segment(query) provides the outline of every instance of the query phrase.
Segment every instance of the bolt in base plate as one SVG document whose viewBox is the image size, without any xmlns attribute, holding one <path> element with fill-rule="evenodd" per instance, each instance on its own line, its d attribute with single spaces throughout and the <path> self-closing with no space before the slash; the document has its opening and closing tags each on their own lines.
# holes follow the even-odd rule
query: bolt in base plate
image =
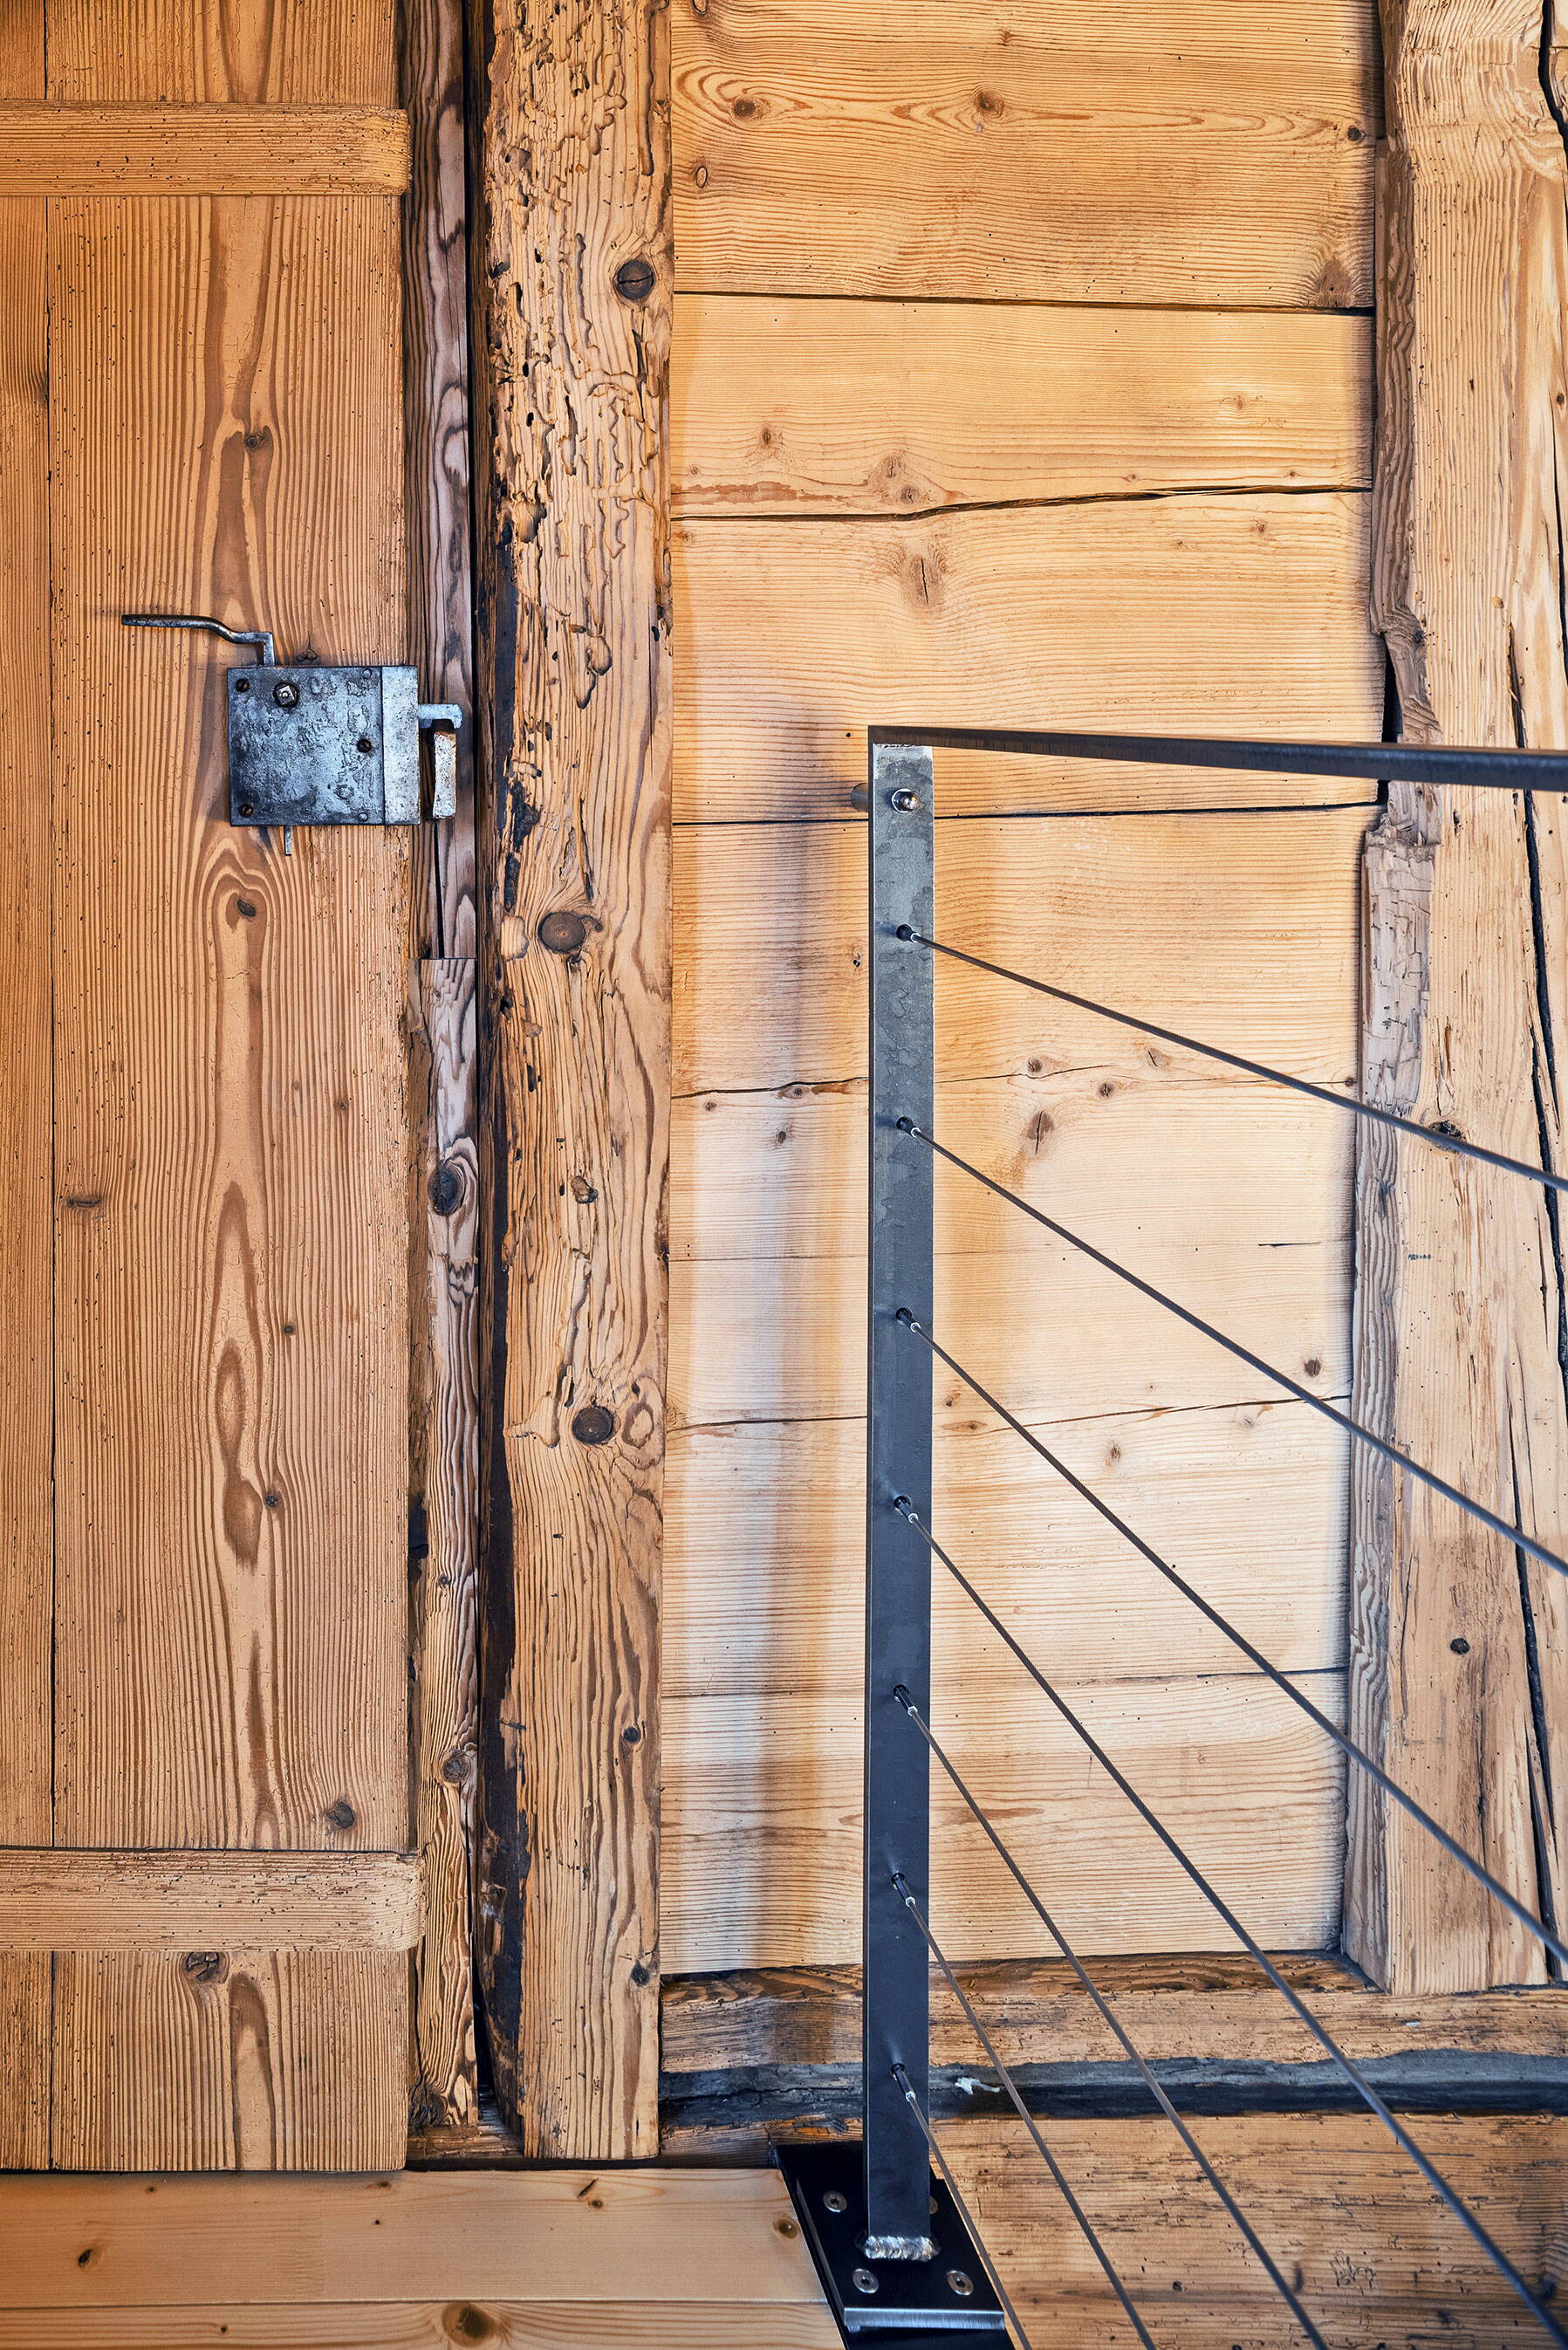
<svg viewBox="0 0 1568 2350">
<path fill-rule="evenodd" d="M 778 2146 L 775 2156 L 842 2338 L 867 2350 L 951 2350 L 956 2335 L 983 2336 L 999 2350 L 1007 2344 L 1004 2317 L 979 2253 L 943 2180 L 932 2178 L 930 2231 L 935 2255 L 927 2261 L 885 2261 L 867 2257 L 863 2154 L 857 2142 Z"/>
</svg>

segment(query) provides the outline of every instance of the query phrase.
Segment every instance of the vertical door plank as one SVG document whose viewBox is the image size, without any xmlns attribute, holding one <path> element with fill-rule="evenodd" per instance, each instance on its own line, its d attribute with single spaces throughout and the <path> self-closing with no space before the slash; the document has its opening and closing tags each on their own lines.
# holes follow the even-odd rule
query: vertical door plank
<svg viewBox="0 0 1568 2350">
<path fill-rule="evenodd" d="M 487 1581 L 483 1642 L 487 1711 L 482 1757 L 480 1953 L 498 2083 L 532 2155 L 597 2161 L 651 2155 L 657 2128 L 657 1694 L 666 1328 L 665 1205 L 668 1176 L 670 631 L 666 448 L 670 295 L 668 16 L 659 0 L 565 0 L 555 11 L 473 12 L 482 209 L 474 260 L 476 421 L 487 451 L 480 547 L 488 803 L 482 835 L 494 1023 L 482 1127 L 490 1249 Z"/>
<path fill-rule="evenodd" d="M 0 1440 L 0 1620 L 5 1625 L 5 1667 L 0 1703 L 0 1844 L 47 1844 L 51 1834 L 52 1403 L 50 1211 L 49 807 L 47 232 L 44 204 L 15 201 L 0 209 L 0 998 L 5 1007 L 4 1084 L 0 1084 L 0 1328 L 5 1338 L 8 1402 Z M 10 2085 L 0 2102 L 0 2168 L 41 2168 L 48 2159 L 52 1965 L 47 1953 L 0 1953 L 0 2078 Z M 36 101 L 44 92 L 42 8 L 6 10 L 0 24 L 0 99 Z"/>
<path fill-rule="evenodd" d="M 221 668 L 210 640 L 120 629 L 122 609 L 174 608 L 272 626 L 288 654 L 371 660 L 399 644 L 403 615 L 397 210 L 383 201 L 61 203 L 50 234 L 55 338 L 57 1395 L 56 1842 L 86 1846 L 401 1847 L 408 1835 L 406 1630 L 407 1138 L 402 1035 L 408 841 L 392 831 L 302 831 L 288 859 L 275 838 L 229 827 Z M 254 2061 L 214 2069 L 229 2118 L 197 2122 L 197 2064 L 167 1996 L 169 1961 L 60 1961 L 56 2161 L 132 2158 L 123 2116 L 105 2131 L 83 2102 L 89 2074 L 108 2099 L 117 2076 L 161 2116 L 148 2126 L 160 2163 L 253 2158 L 255 2068 L 285 2116 L 265 2137 L 276 2161 L 320 2158 L 320 2129 L 286 2119 L 294 2095 L 341 2104 L 334 2159 L 389 2160 L 384 2108 L 406 2096 L 407 1962 L 363 1956 L 347 1974 L 311 1956 L 272 1962 L 278 2022 L 245 2027 Z"/>
<path fill-rule="evenodd" d="M 1568 747 L 1568 655 L 1563 625 L 1567 173 L 1541 0 L 1386 0 L 1389 140 L 1381 171 L 1375 608 L 1395 663 L 1406 739 Z M 1351 1729 L 1390 1771 L 1525 1902 L 1562 1924 L 1568 1886 L 1568 1587 L 1420 1487 L 1363 1456 L 1354 1483 Z M 1560 1552 L 1568 1538 L 1568 1311 L 1556 1205 L 1535 1187 L 1377 1133 L 1363 1136 L 1357 1201 L 1357 1411 L 1384 1435 Z M 1568 898 L 1561 800 L 1394 787 L 1366 853 L 1368 970 L 1364 1080 L 1369 1097 L 1498 1149 L 1562 1169 Z M 1376 1981 L 1402 1992 L 1461 1991 L 1541 1979 L 1541 1948 L 1355 1773 L 1351 1773 L 1345 1947 Z"/>
<path fill-rule="evenodd" d="M 402 2047 L 407 2027 L 406 1964 L 378 1952 L 236 1952 L 62 1954 L 57 1960 L 57 2041 L 54 2167 L 65 2170 L 340 2170 L 398 2167 L 402 2161 L 408 2123 Z"/>
<path fill-rule="evenodd" d="M 357 0 L 48 0 L 48 99 L 67 102 L 131 100 L 173 103 L 395 103 L 394 9 Z"/>
</svg>

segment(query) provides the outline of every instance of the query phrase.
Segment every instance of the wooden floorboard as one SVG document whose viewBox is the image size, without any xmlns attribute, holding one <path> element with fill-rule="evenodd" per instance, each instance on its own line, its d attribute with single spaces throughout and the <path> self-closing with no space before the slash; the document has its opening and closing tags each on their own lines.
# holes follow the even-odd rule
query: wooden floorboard
<svg viewBox="0 0 1568 2350">
<path fill-rule="evenodd" d="M 722 2342 L 719 2312 L 745 2305 L 736 2340 L 763 2341 L 752 2314 L 773 2307 L 811 2311 L 821 2298 L 780 2178 L 768 2170 L 640 2170 L 377 2175 L 337 2178 L 10 2178 L 0 2181 L 0 2303 L 10 2314 L 0 2344 L 213 2339 L 196 2331 L 171 2333 L 167 2312 L 177 2307 L 187 2328 L 203 2304 L 220 2310 L 265 2308 L 267 2317 L 223 2339 L 348 2344 L 568 2340 L 607 2344 L 618 2337 L 587 2314 L 551 2333 L 543 2317 L 550 2304 L 620 2305 L 659 2314 L 662 2330 L 620 2339 Z M 444 2310 L 445 2336 L 419 2331 L 432 2303 L 480 2308 L 472 2323 Z M 523 2332 L 503 2332 L 493 2304 L 524 2303 Z M 317 2331 L 289 2333 L 285 2313 L 314 2309 Z M 328 2303 L 357 2311 L 341 2333 L 326 2324 Z M 833 2337 L 797 2328 L 779 2334 L 792 2348 Z M 42 2314 L 80 2328 L 76 2334 L 49 2331 Z M 704 2310 L 712 2330 L 679 2332 Z"/>
</svg>

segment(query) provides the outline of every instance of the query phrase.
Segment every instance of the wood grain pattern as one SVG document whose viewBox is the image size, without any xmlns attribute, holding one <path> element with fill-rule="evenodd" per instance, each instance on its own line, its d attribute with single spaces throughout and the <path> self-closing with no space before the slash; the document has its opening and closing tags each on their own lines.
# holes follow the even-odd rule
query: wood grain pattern
<svg viewBox="0 0 1568 2350">
<path fill-rule="evenodd" d="M 447 960 L 420 967 L 421 1025 L 431 1061 L 430 1112 L 424 1168 L 425 1284 L 415 1324 L 422 1337 L 425 1439 L 421 1461 L 426 1547 L 414 1596 L 413 1703 L 416 1839 L 423 1876 L 425 1909 L 414 1980 L 416 2079 L 410 2113 L 415 2127 L 462 2126 L 476 2119 L 472 1846 L 478 1730 L 478 1495 L 480 1404 L 475 966 L 471 960 Z"/>
<path fill-rule="evenodd" d="M 47 244 L 42 207 L 0 203 L 0 278 L 8 295 L 0 314 L 0 703 L 7 716 L 0 746 L 0 972 L 15 1045 L 0 1096 L 0 1158 L 6 1214 L 0 1222 L 0 1319 L 19 1366 L 0 1450 L 0 1606 L 8 1627 L 7 1684 L 17 1699 L 0 1707 L 0 1842 L 50 1835 L 52 1584 L 50 1203 L 53 1139 L 47 1096 L 50 1046 L 48 906 L 42 880 L 49 867 L 49 792 Z M 0 1953 L 0 2075 L 10 2086 L 0 2101 L 0 2168 L 42 2168 L 48 2163 L 52 2073 L 53 1966 L 44 1955 Z M 44 95 L 43 11 L 12 9 L 0 17 L 0 98 L 32 100 Z"/>
<path fill-rule="evenodd" d="M 248 196 L 327 193 L 400 194 L 409 183 L 409 130 L 406 117 L 394 109 L 323 106 L 26 105 L 0 103 L 0 195 L 42 197 L 218 195 Z"/>
<path fill-rule="evenodd" d="M 1043 12 L 1027 0 L 945 8 L 872 0 L 680 0 L 675 10 L 676 241 L 683 290 L 1342 309 L 1371 299 L 1371 144 L 1376 131 L 1374 32 L 1369 12 L 1350 0 L 1297 0 L 1256 17 L 1233 0 L 1150 0 L 1114 11 L 1080 0 Z"/>
<path fill-rule="evenodd" d="M 393 9 L 361 0 L 48 0 L 48 96 L 53 101 L 282 105 L 328 102 L 389 108 L 398 102 Z"/>
<path fill-rule="evenodd" d="M 0 1438 L 0 1616 L 6 1627 L 5 1698 L 0 1708 L 0 1843 L 43 1843 L 52 1835 L 52 1440 L 50 1010 L 50 771 L 47 360 L 46 228 L 42 206 L 5 201 L 0 212 L 0 986 L 6 1006 L 5 1085 L 0 1087 L 0 1326 L 5 1332 L 10 1398 Z M 0 1953 L 0 2067 L 15 2089 L 0 2102 L 0 2165 L 41 2166 L 47 2158 L 51 1978 L 48 1959 Z M 0 47 L 0 88 L 27 88 L 43 61 L 10 27 Z"/>
<path fill-rule="evenodd" d="M 371 659 L 401 614 L 394 222 L 304 199 L 295 205 L 64 206 L 55 249 L 58 792 L 56 966 L 58 1168 L 58 1544 L 57 1840 L 64 1844 L 400 1848 L 406 1840 L 405 1534 L 401 1461 L 406 1371 L 402 913 L 406 846 L 395 832 L 327 830 L 298 840 L 293 858 L 225 822 L 219 660 L 188 636 L 121 631 L 119 611 L 160 605 L 269 619 L 285 646 Z"/>
<path fill-rule="evenodd" d="M 55 1838 L 62 1845 L 400 1848 L 408 1837 L 404 1445 L 407 1337 L 403 1012 L 404 848 L 391 834 L 325 834 L 298 841 L 293 859 L 223 821 L 220 662 L 188 639 L 123 633 L 119 612 L 163 605 L 270 622 L 287 649 L 378 659 L 403 614 L 395 208 L 296 201 L 60 204 L 53 213 L 57 725 L 56 1011 L 58 1522 Z M 405 2120 L 406 1960 L 372 1954 L 347 1961 L 266 1957 L 198 2015 L 176 1960 L 59 1960 L 55 2123 L 57 2163 L 393 2160 Z"/>
<path fill-rule="evenodd" d="M 671 495 L 677 515 L 794 516 L 908 514 L 966 504 L 1146 496 L 1176 491 L 1365 488 L 1370 484 L 1370 322 L 1355 317 L 1306 315 L 751 298 L 714 294 L 678 296 L 672 352 Z"/>
<path fill-rule="evenodd" d="M 666 1699 L 662 1949 L 670 1971 L 847 1962 L 860 1949 L 861 1731 L 858 1695 L 845 1691 L 744 1692 Z M 1266 1946 L 1322 1948 L 1337 1938 L 1343 1782 L 1334 1751 L 1268 1682 L 1220 1675 L 1154 1688 L 1130 1676 L 1068 1688 L 1063 1693 Z M 1115 1791 L 1100 1795 L 1089 1757 L 991 1634 L 962 1661 L 945 1660 L 933 1697 L 934 1727 L 1024 1869 L 1081 1951 L 1230 1948 L 1228 1933 Z M 933 1774 L 932 1924 L 943 1944 L 964 1960 L 1041 1950 L 1044 1931 L 957 1797 Z M 1314 1672 L 1304 1686 L 1324 1711 L 1339 1714 L 1343 1675 Z"/>
<path fill-rule="evenodd" d="M 0 1847 L 0 1950 L 186 1950 L 201 1943 L 284 1950 L 407 1950 L 414 1945 L 419 1925 L 420 1872 L 413 1856 L 395 1854 L 312 1855 L 82 1851 Z"/>
<path fill-rule="evenodd" d="M 0 2307 L 0 2350 L 176 2350 L 176 2345 L 221 2344 L 227 2350 L 451 2350 L 454 2328 L 466 2328 L 497 2350 L 836 2350 L 841 2338 L 825 2303 L 751 2301 L 707 2305 L 622 2301 L 573 2303 L 464 2299 L 452 2302 L 341 2303 L 239 2307 L 231 2303 L 139 2310 L 7 2312 Z"/>
<path fill-rule="evenodd" d="M 475 24 L 483 70 L 476 417 L 490 452 L 481 587 L 488 695 L 487 951 L 495 1013 L 483 1125 L 493 1415 L 487 1432 L 489 1587 L 482 1661 L 489 1710 L 482 1763 L 481 1961 L 498 2085 L 531 2155 L 597 2160 L 650 2154 L 657 2127 L 657 1847 L 659 1599 L 665 1339 L 664 1217 L 668 1157 L 670 616 L 665 475 L 670 285 L 667 13 L 652 0 L 567 0 L 557 14 Z M 576 950 L 551 952 L 536 933 L 545 915 L 576 917 Z"/>
<path fill-rule="evenodd" d="M 1348 1085 L 1355 1066 L 1358 855 L 1368 810 L 1146 816 L 1106 823 L 1086 818 L 961 823 L 942 831 L 938 883 L 939 935 L 967 951 L 1136 1014 L 1147 1009 L 1170 1026 L 1328 1085 Z M 676 1092 L 699 1096 L 798 1087 L 836 1087 L 866 1069 L 864 826 L 783 825 L 683 827 L 676 843 Z M 1070 1075 L 1077 1065 L 1115 1079 L 1143 1063 L 1147 1087 L 1163 1067 L 1099 1020 L 945 962 L 936 981 L 938 1080 Z M 1290 973 L 1291 985 L 1263 989 L 1255 981 L 1268 970 Z M 1137 907 L 1137 938 L 1127 936 L 1127 908 Z"/>
<path fill-rule="evenodd" d="M 1394 659 L 1406 734 L 1415 740 L 1568 745 L 1568 664 L 1561 608 L 1563 322 L 1567 172 L 1539 0 L 1489 9 L 1392 3 L 1385 8 L 1391 136 L 1383 177 L 1381 392 L 1375 609 Z M 1529 1903 L 1561 1915 L 1566 1886 L 1563 1794 L 1568 1784 L 1568 1592 L 1434 1497 L 1366 1463 L 1356 1479 L 1353 1703 L 1356 1731 L 1390 1770 Z M 1366 1084 L 1374 1097 L 1525 1158 L 1560 1165 L 1563 1106 L 1557 1058 L 1568 971 L 1568 885 L 1560 802 L 1397 790 L 1368 846 Z M 1442 1161 L 1382 1135 L 1364 1149 L 1357 1207 L 1359 1409 L 1373 1426 L 1554 1548 L 1568 1535 L 1568 1412 L 1562 1371 L 1565 1315 L 1556 1212 L 1531 1186 Z M 1348 1947 L 1372 1974 L 1399 1990 L 1457 1990 L 1539 1977 L 1540 1948 L 1477 1888 L 1449 1885 L 1417 1830 L 1366 1790 L 1353 1804 L 1347 1879 Z"/>
<path fill-rule="evenodd" d="M 454 818 L 419 827 L 414 850 L 413 910 L 419 958 L 472 958 L 476 951 L 476 892 L 473 806 L 472 520 L 470 478 L 464 16 L 463 0 L 414 0 L 402 10 L 400 54 L 411 138 L 411 175 L 404 210 L 404 368 L 410 556 L 410 647 L 427 699 L 456 704 L 465 714 L 457 742 L 458 811 Z"/>
<path fill-rule="evenodd" d="M 57 1958 L 52 2167 L 65 2171 L 353 2171 L 402 2161 L 407 2128 L 408 1959 L 387 1951 L 257 1951 L 240 1949 L 164 1953 L 62 1954 Z"/>
<path fill-rule="evenodd" d="M 848 1695 L 856 1689 L 863 1567 L 864 1428 L 857 1419 L 727 1425 L 682 1430 L 670 1451 L 670 1529 L 680 1573 L 671 1575 L 666 1613 L 665 1687 L 671 1698 L 743 1693 Z M 1344 1666 L 1345 1461 L 1339 1434 L 1296 1403 L 1125 1413 L 1043 1425 L 1042 1440 L 1286 1671 L 1324 1670 Z M 1124 1678 L 1136 1659 L 1157 1700 L 1166 1679 L 1238 1670 L 1238 1652 L 1025 1447 L 971 1401 L 952 1408 L 943 1393 L 937 1430 L 933 1518 L 938 1533 L 1031 1653 L 1075 1683 Z M 940 1649 L 956 1662 L 991 1649 L 969 1603 L 939 1575 L 934 1602 Z"/>
<path fill-rule="evenodd" d="M 662 1993 L 662 2068 L 670 2077 L 762 2065 L 856 2064 L 860 2054 L 860 1970 L 850 1967 L 666 1977 Z M 1107 1957 L 1097 1961 L 1093 1975 L 1137 2048 L 1149 2060 L 1248 2060 L 1293 2064 L 1322 2060 L 1322 2048 L 1243 1953 L 1202 1956 Z M 1344 1962 L 1321 1956 L 1280 1951 L 1273 1961 L 1347 2054 L 1358 2061 L 1428 2048 L 1480 2050 L 1560 2056 L 1568 2049 L 1568 1991 L 1534 1990 L 1405 2000 L 1374 1991 Z M 1090 2062 L 1116 2055 L 1116 2043 L 1065 1960 L 1002 1960 L 959 1970 L 960 1980 L 1005 2064 Z M 980 2054 L 972 2026 L 940 1975 L 932 1982 L 931 2061 L 942 2064 L 973 2064 Z"/>
<path fill-rule="evenodd" d="M 372 2306 L 414 2300 L 691 2305 L 821 2303 L 808 2254 L 798 2233 L 784 2234 L 776 2223 L 788 2213 L 787 2194 L 776 2172 L 644 2168 L 617 2173 L 559 2169 L 507 2175 L 408 2174 L 345 2179 L 9 2179 L 0 2182 L 0 2272 L 11 2309 L 119 2310 L 201 2302 L 270 2306 L 323 2299 Z M 94 2247 L 90 2262 L 78 2260 L 84 2242 Z"/>
<path fill-rule="evenodd" d="M 1438 2340 L 1454 2350 L 1490 2350 L 1539 2338 L 1540 2329 L 1371 2115 L 1204 2117 L 1195 2133 L 1331 2342 L 1413 2345 Z M 1147 2120 L 1054 2123 L 1049 2139 L 1159 2344 L 1190 2350 L 1244 2342 L 1252 2350 L 1283 2350 L 1302 2336 L 1164 2119 Z M 1029 2326 L 1059 2342 L 1131 2343 L 1084 2241 L 1023 2130 L 1011 2121 L 949 2124 L 942 2142 Z M 1420 2117 L 1413 2132 L 1529 2280 L 1556 2285 L 1563 2271 L 1561 2164 L 1568 2126 L 1561 2118 Z"/>
<path fill-rule="evenodd" d="M 864 782 L 867 723 L 1041 725 L 1376 742 L 1381 731 L 1383 677 L 1366 615 L 1367 500 L 1352 494 L 1174 497 L 1013 511 L 960 512 L 916 521 L 692 521 L 676 529 L 673 552 L 683 679 L 675 718 L 677 819 L 844 816 L 850 789 Z M 1057 762 L 944 760 L 937 784 L 940 808 L 1116 806 L 1125 778 Z M 1355 790 L 1189 770 L 1180 777 L 1139 775 L 1135 789 L 1156 806 L 1349 799 Z"/>
</svg>

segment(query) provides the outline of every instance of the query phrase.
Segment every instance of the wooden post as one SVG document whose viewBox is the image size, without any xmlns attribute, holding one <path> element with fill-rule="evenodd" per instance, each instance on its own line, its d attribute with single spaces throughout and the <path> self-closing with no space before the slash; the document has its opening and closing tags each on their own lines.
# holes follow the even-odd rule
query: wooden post
<svg viewBox="0 0 1568 2350">
<path fill-rule="evenodd" d="M 1384 0 L 1388 137 L 1380 176 L 1380 364 L 1375 610 L 1393 658 L 1407 740 L 1568 746 L 1568 678 L 1562 595 L 1568 405 L 1563 306 L 1568 283 L 1563 121 L 1545 0 Z M 1363 1457 L 1355 1473 L 1351 1728 L 1385 1765 L 1522 1898 L 1562 1922 L 1568 1792 L 1568 1596 L 1561 1583 L 1414 1484 Z M 1365 1138 L 1358 1176 L 1356 1410 L 1399 1444 L 1561 1551 L 1568 1530 L 1567 1331 L 1557 1201 L 1528 1186 L 1376 1133 Z M 1397 789 L 1367 845 L 1365 1083 L 1370 1097 L 1506 1151 L 1561 1167 L 1568 920 L 1561 802 Z M 1353 1772 L 1345 1946 L 1376 1980 L 1399 1991 L 1459 1991 L 1542 1977 L 1539 1946 Z"/>
<path fill-rule="evenodd" d="M 497 2086 L 530 2156 L 595 2161 L 651 2155 L 657 2137 L 656 1797 L 669 1085 L 670 616 L 665 439 L 671 285 L 667 16 L 662 0 L 535 0 L 504 13 L 478 2 L 471 48 L 476 88 L 475 424 L 478 437 L 483 1151 L 488 1316 L 478 1956 Z"/>
</svg>

